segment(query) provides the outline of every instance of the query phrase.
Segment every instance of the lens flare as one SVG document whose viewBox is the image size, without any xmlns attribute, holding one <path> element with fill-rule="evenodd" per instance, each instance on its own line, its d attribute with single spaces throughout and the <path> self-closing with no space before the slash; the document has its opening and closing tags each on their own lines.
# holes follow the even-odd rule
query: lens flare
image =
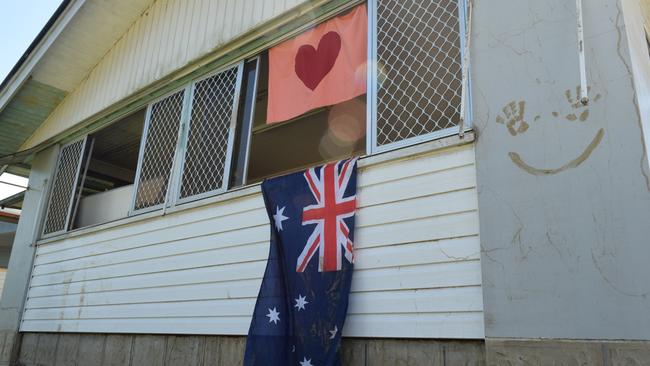
<svg viewBox="0 0 650 366">
<path fill-rule="evenodd" d="M 354 144 L 365 136 L 366 122 L 366 107 L 365 98 L 356 98 L 349 101 L 332 106 L 328 116 L 328 131 L 332 134 L 335 139 L 339 140 L 341 144 Z"/>
</svg>

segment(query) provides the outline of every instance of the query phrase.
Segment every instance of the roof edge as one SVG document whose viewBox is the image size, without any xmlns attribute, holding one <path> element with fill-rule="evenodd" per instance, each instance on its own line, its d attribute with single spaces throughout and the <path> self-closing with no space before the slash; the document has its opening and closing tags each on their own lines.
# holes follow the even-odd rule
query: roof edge
<svg viewBox="0 0 650 366">
<path fill-rule="evenodd" d="M 0 90 L 3 90 L 10 80 L 24 63 L 31 53 L 41 41 L 49 31 L 59 17 L 63 12 L 70 2 L 70 0 L 63 0 L 61 4 L 60 4 L 44 26 L 39 32 L 19 59 L 6 76 L 4 80 L 0 84 Z"/>
<path fill-rule="evenodd" d="M 54 41 L 77 12 L 86 0 L 62 0 L 62 2 L 20 58 L 7 75 L 0 85 L 0 111 L 2 111 L 24 82 L 31 74 L 34 67 L 46 52 Z"/>
</svg>

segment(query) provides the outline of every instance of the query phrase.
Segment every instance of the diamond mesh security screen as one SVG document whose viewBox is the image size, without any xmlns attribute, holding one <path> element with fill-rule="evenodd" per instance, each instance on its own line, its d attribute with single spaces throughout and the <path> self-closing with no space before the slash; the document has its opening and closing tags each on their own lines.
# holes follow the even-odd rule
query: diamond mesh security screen
<svg viewBox="0 0 650 366">
<path fill-rule="evenodd" d="M 376 144 L 380 146 L 440 130 L 457 125 L 459 121 L 462 88 L 461 51 L 458 0 L 377 0 L 377 53 L 378 67 Z"/>
<path fill-rule="evenodd" d="M 137 210 L 164 204 L 175 154 L 183 105 L 184 89 L 152 105 L 143 154 L 135 199 L 134 209 Z"/>
<path fill-rule="evenodd" d="M 43 233 L 48 234 L 66 230 L 68 223 L 68 215 L 72 201 L 72 195 L 74 194 L 76 177 L 78 173 L 84 140 L 80 140 L 63 147 L 59 156 L 56 168 L 56 172 L 52 187 Z"/>
<path fill-rule="evenodd" d="M 230 126 L 233 118 L 233 109 L 236 102 L 235 100 L 238 68 L 231 68 L 216 75 L 196 83 L 193 96 L 191 118 L 180 192 L 180 199 L 224 188 L 224 183 Z"/>
</svg>

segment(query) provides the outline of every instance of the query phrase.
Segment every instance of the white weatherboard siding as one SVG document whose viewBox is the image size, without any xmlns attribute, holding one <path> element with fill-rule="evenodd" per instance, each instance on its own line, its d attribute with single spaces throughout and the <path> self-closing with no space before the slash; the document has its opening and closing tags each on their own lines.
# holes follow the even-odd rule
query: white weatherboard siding
<svg viewBox="0 0 650 366">
<path fill-rule="evenodd" d="M 114 45 L 88 75 L 63 101 L 22 147 L 24 149 L 32 147 L 69 128 L 180 68 L 261 24 L 306 1 L 302 0 L 156 0 L 133 24 L 129 29 Z"/>
<path fill-rule="evenodd" d="M 21 331 L 220 334 L 246 335 L 268 254 L 269 225 L 260 192 L 251 195 L 80 235 L 39 245 Z M 357 256 L 348 318 L 343 333 L 348 336 L 388 337 L 484 338 L 477 203 L 473 144 L 459 147 L 403 159 L 371 164 L 369 159 L 360 163 L 355 247 Z"/>
</svg>

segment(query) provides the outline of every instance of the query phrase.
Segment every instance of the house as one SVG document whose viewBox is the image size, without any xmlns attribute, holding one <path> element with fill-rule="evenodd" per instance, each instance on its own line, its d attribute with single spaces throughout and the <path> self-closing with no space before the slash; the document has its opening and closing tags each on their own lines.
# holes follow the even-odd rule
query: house
<svg viewBox="0 0 650 366">
<path fill-rule="evenodd" d="M 650 358 L 650 265 L 650 171 L 648 160 L 650 113 L 649 1 L 645 0 L 471 0 L 186 0 L 66 0 L 0 87 L 0 164 L 10 171 L 30 174 L 0 303 L 0 365 L 233 365 L 241 363 L 243 347 L 268 250 L 269 225 L 258 185 L 263 179 L 337 159 L 359 156 L 356 264 L 342 347 L 345 365 L 579 364 L 600 365 L 641 364 Z M 363 3 L 368 7 L 368 57 L 366 95 L 274 125 L 265 124 L 269 48 Z"/>
</svg>

